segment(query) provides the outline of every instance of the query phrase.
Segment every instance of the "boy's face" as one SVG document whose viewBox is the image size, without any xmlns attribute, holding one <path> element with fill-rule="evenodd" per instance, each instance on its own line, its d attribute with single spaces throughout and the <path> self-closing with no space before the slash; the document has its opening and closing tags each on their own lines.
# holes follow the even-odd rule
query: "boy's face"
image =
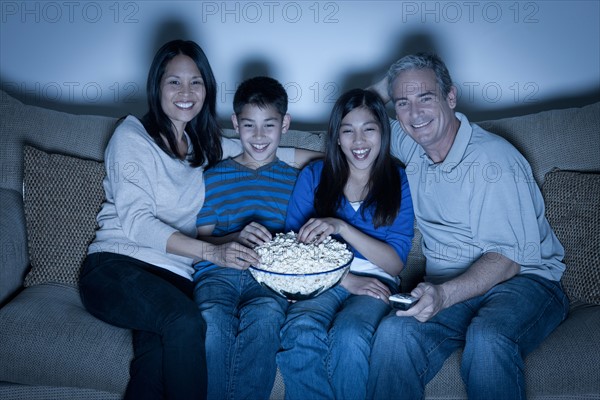
<svg viewBox="0 0 600 400">
<path fill-rule="evenodd" d="M 249 168 L 256 169 L 271 162 L 275 159 L 281 136 L 289 129 L 290 118 L 289 114 L 282 116 L 274 107 L 270 106 L 263 108 L 250 104 L 246 104 L 242 109 L 241 113 L 232 115 L 233 126 L 240 136 L 240 140 L 243 148 L 243 153 L 235 159 Z"/>
</svg>

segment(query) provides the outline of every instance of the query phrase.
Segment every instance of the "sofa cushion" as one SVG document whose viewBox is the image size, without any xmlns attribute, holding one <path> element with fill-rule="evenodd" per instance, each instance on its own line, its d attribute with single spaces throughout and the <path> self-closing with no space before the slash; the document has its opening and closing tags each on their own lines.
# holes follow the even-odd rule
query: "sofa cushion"
<svg viewBox="0 0 600 400">
<path fill-rule="evenodd" d="M 558 238 L 565 248 L 565 256 L 564 261 L 567 267 L 562 278 L 562 283 L 565 291 L 571 300 L 577 300 L 600 305 L 600 174 L 555 170 L 547 174 L 542 188 L 546 204 L 546 215 Z"/>
<path fill-rule="evenodd" d="M 24 146 L 24 205 L 31 269 L 23 282 L 26 287 L 46 282 L 55 282 L 73 284 L 77 283 L 80 266 L 85 256 L 88 245 L 93 238 L 97 225 L 95 218 L 104 197 L 102 182 L 105 175 L 103 163 L 59 154 L 49 154 L 30 146 Z"/>
<path fill-rule="evenodd" d="M 77 288 L 70 285 L 47 283 L 27 288 L 0 310 L 0 381 L 29 385 L 41 385 L 71 387 L 102 390 L 113 393 L 124 393 L 129 377 L 129 365 L 133 355 L 130 331 L 112 326 L 97 319 L 87 312 L 81 302 Z"/>
</svg>

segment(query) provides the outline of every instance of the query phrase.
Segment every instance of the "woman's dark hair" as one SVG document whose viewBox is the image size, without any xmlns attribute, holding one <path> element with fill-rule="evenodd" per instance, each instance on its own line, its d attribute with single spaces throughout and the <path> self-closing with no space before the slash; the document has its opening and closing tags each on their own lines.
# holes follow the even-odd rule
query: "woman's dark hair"
<svg viewBox="0 0 600 400">
<path fill-rule="evenodd" d="M 174 40 L 163 45 L 157 52 L 151 65 L 148 76 L 147 85 L 148 111 L 141 120 L 146 130 L 155 141 L 157 145 L 173 158 L 180 158 L 173 149 L 177 148 L 174 127 L 171 121 L 164 111 L 161 106 L 161 80 L 165 72 L 167 64 L 175 57 L 180 54 L 190 57 L 198 67 L 205 85 L 206 94 L 202 108 L 198 115 L 186 124 L 186 131 L 193 147 L 193 157 L 189 163 L 195 167 L 205 165 L 210 167 L 222 159 L 221 136 L 221 130 L 216 119 L 216 81 L 207 58 L 201 48 L 193 41 Z M 163 141 L 161 134 L 168 140 L 168 147 Z"/>
<path fill-rule="evenodd" d="M 343 118 L 354 109 L 364 108 L 371 112 L 381 129 L 381 149 L 371 169 L 368 192 L 363 204 L 362 213 L 369 209 L 373 214 L 373 222 L 375 227 L 383 226 L 392 224 L 400 210 L 401 194 L 400 177 L 398 169 L 399 162 L 390 154 L 391 130 L 384 103 L 377 95 L 370 91 L 361 89 L 353 89 L 343 94 L 334 105 L 329 121 L 327 143 L 323 169 L 320 182 L 316 190 L 314 204 L 318 217 L 334 217 L 336 209 L 340 206 L 343 197 L 344 189 L 350 173 L 348 162 L 338 143 L 339 134 Z"/>
</svg>

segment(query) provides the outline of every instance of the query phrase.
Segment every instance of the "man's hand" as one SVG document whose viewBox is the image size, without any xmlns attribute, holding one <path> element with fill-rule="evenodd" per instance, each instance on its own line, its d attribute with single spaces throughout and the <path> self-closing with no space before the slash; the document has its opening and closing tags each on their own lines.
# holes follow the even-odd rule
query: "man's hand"
<svg viewBox="0 0 600 400">
<path fill-rule="evenodd" d="M 434 285 L 430 283 L 421 282 L 410 294 L 420 300 L 407 311 L 397 311 L 396 316 L 414 316 L 417 320 L 424 322 L 430 319 L 442 310 L 456 304 L 485 293 L 497 284 L 506 281 L 520 272 L 520 265 L 499 253 L 491 252 L 483 255 L 462 274 L 440 285 Z"/>
<path fill-rule="evenodd" d="M 426 322 L 444 308 L 445 294 L 442 286 L 436 285 L 429 283 L 421 282 L 410 294 L 419 300 L 408 310 L 404 311 L 397 311 L 395 315 L 402 317 L 407 317 L 411 316 L 422 322 Z"/>
<path fill-rule="evenodd" d="M 351 293 L 355 295 L 367 295 L 381 300 L 389 304 L 388 298 L 391 294 L 389 287 L 376 278 L 358 276 L 351 273 L 348 273 L 341 283 L 342 286 Z"/>
</svg>

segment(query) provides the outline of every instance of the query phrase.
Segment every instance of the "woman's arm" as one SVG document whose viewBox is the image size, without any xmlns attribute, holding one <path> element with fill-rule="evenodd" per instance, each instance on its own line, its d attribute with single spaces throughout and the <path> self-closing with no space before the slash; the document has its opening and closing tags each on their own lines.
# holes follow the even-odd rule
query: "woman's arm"
<svg viewBox="0 0 600 400">
<path fill-rule="evenodd" d="M 206 225 L 197 227 L 198 239 L 217 245 L 223 244 L 234 241 L 251 248 L 269 241 L 272 239 L 272 235 L 266 227 L 256 222 L 251 222 L 240 231 L 231 233 L 221 236 L 214 236 L 212 235 L 215 225 Z"/>
<path fill-rule="evenodd" d="M 301 169 L 305 166 L 310 162 L 314 160 L 323 158 L 325 153 L 303 149 L 296 148 L 294 156 L 294 165 L 291 165 L 296 168 Z"/>
<path fill-rule="evenodd" d="M 169 238 L 167 242 L 167 252 L 178 255 L 194 259 L 194 262 L 205 260 L 222 267 L 227 267 L 237 269 L 246 269 L 251 265 L 259 262 L 259 257 L 253 250 L 237 242 L 229 242 L 221 245 L 217 245 L 200 240 L 188 237 L 180 232 L 174 232 Z"/>
</svg>

